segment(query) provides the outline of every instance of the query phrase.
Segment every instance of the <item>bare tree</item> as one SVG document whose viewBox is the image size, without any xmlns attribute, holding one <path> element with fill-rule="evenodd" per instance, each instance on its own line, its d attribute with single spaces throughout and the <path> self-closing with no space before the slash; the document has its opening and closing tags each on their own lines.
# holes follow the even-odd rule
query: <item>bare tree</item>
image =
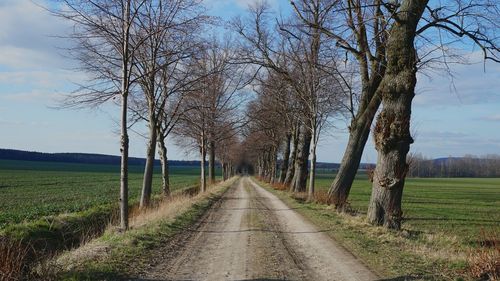
<svg viewBox="0 0 500 281">
<path fill-rule="evenodd" d="M 356 59 L 360 69 L 361 93 L 357 113 L 352 115 L 350 130 L 350 139 L 338 174 L 329 192 L 338 209 L 344 208 L 349 192 L 373 118 L 381 102 L 384 106 L 375 127 L 375 143 L 379 154 L 369 215 L 369 219 L 372 223 L 381 224 L 394 228 L 399 228 L 402 214 L 400 204 L 406 169 L 406 156 L 409 144 L 413 142 L 409 132 L 411 106 L 416 80 L 415 75 L 418 69 L 426 64 L 447 63 L 449 58 L 447 51 L 458 39 L 462 43 L 471 42 L 480 47 L 486 59 L 498 60 L 497 36 L 494 30 L 498 29 L 498 3 L 489 1 L 451 1 L 447 4 L 425 1 L 359 1 L 349 0 L 347 1 L 332 1 L 325 6 L 331 13 L 333 20 L 327 25 L 321 27 L 322 32 L 337 41 L 337 44 Z M 314 26 L 312 22 L 303 16 L 300 10 L 296 8 L 297 14 L 307 23 Z M 444 36 L 434 36 L 427 32 L 433 29 L 436 35 L 436 27 L 438 33 Z M 313 4 L 313 0 L 303 0 Z"/>
<path fill-rule="evenodd" d="M 307 166 L 309 154 L 311 158 L 309 189 L 309 198 L 312 198 L 314 191 L 314 179 L 316 160 L 316 150 L 321 130 L 330 116 L 337 111 L 336 104 L 342 88 L 333 86 L 344 79 L 338 79 L 341 74 L 336 66 L 336 57 L 325 51 L 332 47 L 331 40 L 324 36 L 319 28 L 327 18 L 327 13 L 321 9 L 321 5 L 302 6 L 303 16 L 315 24 L 305 25 L 301 20 L 293 18 L 288 21 L 277 24 L 273 31 L 269 27 L 268 12 L 265 3 L 251 8 L 252 19 L 247 21 L 237 19 L 233 21 L 234 28 L 240 35 L 243 40 L 241 51 L 242 61 L 262 66 L 278 74 L 290 85 L 292 98 L 297 101 L 297 108 L 301 115 L 297 120 L 301 121 L 300 147 L 297 151 L 292 186 L 295 191 L 304 191 L 307 178 Z"/>
<path fill-rule="evenodd" d="M 239 157 L 241 146 L 238 135 L 240 131 L 239 128 L 230 128 L 234 125 L 230 124 L 222 124 L 225 129 L 221 131 L 225 136 L 221 136 L 217 146 L 216 155 L 219 160 L 221 164 L 222 172 L 222 177 L 224 181 L 235 174 L 235 165 L 240 161 Z"/>
<path fill-rule="evenodd" d="M 59 0 L 62 9 L 53 12 L 57 16 L 64 18 L 74 23 L 73 33 L 69 36 L 75 41 L 76 47 L 72 51 L 81 63 L 81 69 L 92 75 L 92 80 L 86 85 L 82 85 L 76 94 L 67 100 L 67 106 L 79 106 L 84 105 L 95 106 L 119 96 L 121 100 L 121 134 L 120 138 L 121 164 L 120 187 L 120 225 L 123 230 L 128 229 L 128 159 L 129 143 L 127 119 L 128 99 L 133 82 L 131 76 L 136 51 L 141 42 L 132 42 L 135 35 L 135 21 L 139 12 L 145 1 L 137 0 L 96 0 L 92 1 L 74 0 Z"/>
<path fill-rule="evenodd" d="M 226 38 L 224 42 L 220 42 L 216 39 L 212 38 L 198 56 L 192 59 L 190 73 L 198 77 L 196 86 L 185 100 L 186 113 L 180 118 L 181 125 L 176 130 L 176 134 L 184 139 L 180 142 L 188 142 L 199 149 L 201 157 L 201 191 L 206 191 L 206 180 L 205 165 L 207 152 L 210 153 L 210 174 L 213 181 L 215 176 L 215 158 L 216 150 L 215 143 L 231 136 L 234 129 L 240 126 L 242 119 L 236 112 L 241 101 L 238 96 L 239 90 L 246 85 L 244 70 L 241 65 L 230 63 L 233 56 L 230 39 Z"/>
<path fill-rule="evenodd" d="M 248 122 L 247 127 L 247 145 L 251 145 L 252 149 L 256 150 L 256 160 L 259 176 L 269 182 L 274 184 L 277 180 L 277 162 L 278 154 L 283 138 L 288 134 L 287 121 L 283 116 L 282 108 L 283 104 L 280 97 L 283 93 L 277 88 L 275 83 L 281 80 L 269 75 L 268 79 L 262 81 L 255 91 L 257 98 L 248 104 L 247 111 Z"/>
<path fill-rule="evenodd" d="M 150 203 L 152 190 L 153 168 L 156 151 L 156 143 L 159 142 L 162 164 L 163 191 L 165 195 L 169 195 L 168 182 L 168 167 L 166 161 L 166 147 L 164 141 L 169 132 L 171 127 L 175 125 L 178 103 L 182 101 L 182 97 L 178 97 L 191 82 L 186 78 L 190 76 L 183 69 L 183 62 L 197 50 L 198 44 L 194 34 L 198 33 L 209 18 L 198 0 L 186 0 L 166 1 L 160 0 L 149 2 L 145 5 L 137 18 L 138 40 L 144 41 L 137 53 L 137 60 L 135 72 L 144 97 L 145 102 L 139 102 L 135 104 L 139 107 L 135 112 L 137 116 L 148 122 L 148 142 L 142 192 L 140 202 L 140 207 L 147 207 Z M 174 108 L 169 110 L 169 105 Z"/>
<path fill-rule="evenodd" d="M 441 31 L 447 32 L 453 36 L 466 37 L 481 47 L 484 53 L 485 59 L 490 59 L 498 62 L 500 50 L 497 46 L 497 36 L 487 28 L 498 27 L 498 3 L 491 3 L 487 1 L 457 2 L 450 6 L 439 5 L 434 7 L 427 1 L 419 1 L 405 0 L 393 9 L 393 22 L 390 29 L 386 49 L 387 66 L 386 73 L 377 90 L 382 99 L 383 108 L 378 117 L 374 132 L 375 145 L 379 155 L 375 171 L 371 198 L 368 213 L 368 219 L 371 223 L 399 229 L 402 217 L 401 202 L 403 188 L 408 166 L 406 162 L 406 157 L 413 139 L 410 134 L 410 121 L 412 102 L 416 81 L 419 59 L 415 44 L 416 37 L 432 27 L 436 27 Z M 489 18 L 484 8 L 494 8 L 494 18 Z"/>
<path fill-rule="evenodd" d="M 347 64 L 347 57 L 353 58 L 357 65 L 360 74 L 361 92 L 357 100 L 352 92 L 350 96 L 348 107 L 351 117 L 348 142 L 339 170 L 329 191 L 329 195 L 332 201 L 340 211 L 344 209 L 350 189 L 360 162 L 363 150 L 369 135 L 371 124 L 380 104 L 381 100 L 375 93 L 385 71 L 385 47 L 387 23 L 386 16 L 382 11 L 382 1 L 371 1 L 372 3 L 354 0 L 340 1 L 331 0 L 327 1 L 307 0 L 302 0 L 291 3 L 300 18 L 309 25 L 318 27 L 321 32 L 336 41 L 339 49 L 345 51 Z M 307 17 L 309 11 L 302 8 L 311 5 L 318 5 L 328 19 L 324 21 L 319 25 Z"/>
</svg>

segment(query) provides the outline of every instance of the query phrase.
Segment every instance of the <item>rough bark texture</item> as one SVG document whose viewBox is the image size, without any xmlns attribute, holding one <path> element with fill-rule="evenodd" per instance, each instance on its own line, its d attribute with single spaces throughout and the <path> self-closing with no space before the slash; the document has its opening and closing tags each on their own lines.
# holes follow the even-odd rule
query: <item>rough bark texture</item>
<svg viewBox="0 0 500 281">
<path fill-rule="evenodd" d="M 283 153 L 283 159 L 280 170 L 280 176 L 279 181 L 280 183 L 284 183 L 288 169 L 290 156 L 290 150 L 292 135 L 291 133 L 286 134 L 285 149 Z"/>
<path fill-rule="evenodd" d="M 355 176 L 359 167 L 364 148 L 368 139 L 372 122 L 377 111 L 380 105 L 381 100 L 378 96 L 374 96 L 370 105 L 365 109 L 359 111 L 358 116 L 352 120 L 349 134 L 348 143 L 343 156 L 339 169 L 329 190 L 329 201 L 334 204 L 337 210 L 342 212 L 347 211 L 349 207 L 347 201 Z"/>
<path fill-rule="evenodd" d="M 158 148 L 160 157 L 162 176 L 162 192 L 165 197 L 169 197 L 171 194 L 170 186 L 169 181 L 169 170 L 167 153 L 167 149 L 166 145 L 165 140 L 163 137 L 159 136 L 158 139 Z"/>
<path fill-rule="evenodd" d="M 209 180 L 210 184 L 216 183 L 214 182 L 216 181 L 215 174 L 215 143 L 214 141 L 210 141 L 209 150 L 209 172 L 208 170 L 209 176 Z"/>
<path fill-rule="evenodd" d="M 149 138 L 147 147 L 146 160 L 143 181 L 143 185 L 141 195 L 140 204 L 140 208 L 148 207 L 150 205 L 152 190 L 153 175 L 154 165 L 156 150 L 157 134 L 156 125 L 156 121 L 151 121 L 149 132 Z"/>
<path fill-rule="evenodd" d="M 293 142 L 293 146 L 292 151 L 290 156 L 288 169 L 285 177 L 284 184 L 286 186 L 290 186 L 294 176 L 295 170 L 295 165 L 297 156 L 299 141 L 299 137 L 300 131 L 301 130 L 297 129 L 294 131 Z"/>
<path fill-rule="evenodd" d="M 410 134 L 410 123 L 411 107 L 416 81 L 416 52 L 414 46 L 414 41 L 417 24 L 428 1 L 414 0 L 407 0 L 402 2 L 394 24 L 391 29 L 387 45 L 387 65 L 386 74 L 381 83 L 378 90 L 382 98 L 383 109 L 378 117 L 374 132 L 375 146 L 378 152 L 377 165 L 374 174 L 372 192 L 367 216 L 370 223 L 396 229 L 400 229 L 402 216 L 401 202 L 405 178 L 408 168 L 406 157 L 413 139 Z"/>
<path fill-rule="evenodd" d="M 291 189 L 295 192 L 306 192 L 307 175 L 308 165 L 308 161 L 310 149 L 311 138 L 311 134 L 309 130 L 303 130 L 303 132 L 300 136 L 299 143 L 299 149 L 297 153 L 297 157 L 295 163 L 295 171 L 293 179 Z"/>
</svg>

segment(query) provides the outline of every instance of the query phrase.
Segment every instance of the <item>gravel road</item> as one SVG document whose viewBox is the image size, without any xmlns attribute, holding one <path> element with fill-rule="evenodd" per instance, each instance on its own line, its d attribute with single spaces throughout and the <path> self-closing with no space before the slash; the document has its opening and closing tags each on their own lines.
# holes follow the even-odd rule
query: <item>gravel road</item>
<svg viewBox="0 0 500 281">
<path fill-rule="evenodd" d="M 187 231 L 164 260 L 154 267 L 142 280 L 315 280 L 375 280 L 379 278 L 351 254 L 340 246 L 325 233 L 314 226 L 270 192 L 261 187 L 248 177 L 244 177 L 239 180 L 227 191 L 219 202 L 215 204 L 198 224 Z"/>
</svg>

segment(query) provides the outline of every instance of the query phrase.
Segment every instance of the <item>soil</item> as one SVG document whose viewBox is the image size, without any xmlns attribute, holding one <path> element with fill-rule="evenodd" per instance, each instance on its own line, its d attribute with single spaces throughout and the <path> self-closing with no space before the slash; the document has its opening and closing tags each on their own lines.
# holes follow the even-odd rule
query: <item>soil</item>
<svg viewBox="0 0 500 281">
<path fill-rule="evenodd" d="M 251 178 L 243 177 L 234 184 L 200 221 L 163 248 L 166 252 L 155 263 L 139 280 L 315 280 L 375 280 L 379 278 L 359 260 L 331 239 L 326 233 L 313 225 L 271 193 L 258 185 Z"/>
</svg>

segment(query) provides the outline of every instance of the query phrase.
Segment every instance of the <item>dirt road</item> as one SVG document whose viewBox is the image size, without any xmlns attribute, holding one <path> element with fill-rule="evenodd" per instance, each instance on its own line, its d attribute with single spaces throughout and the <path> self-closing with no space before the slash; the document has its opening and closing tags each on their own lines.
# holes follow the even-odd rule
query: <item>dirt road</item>
<svg viewBox="0 0 500 281">
<path fill-rule="evenodd" d="M 143 280 L 364 280 L 377 280 L 377 276 L 352 255 L 339 246 L 324 233 L 311 224 L 271 193 L 259 186 L 248 177 L 243 177 L 232 186 L 196 227 L 188 231 L 188 235 L 168 258 L 154 268 Z"/>
</svg>

